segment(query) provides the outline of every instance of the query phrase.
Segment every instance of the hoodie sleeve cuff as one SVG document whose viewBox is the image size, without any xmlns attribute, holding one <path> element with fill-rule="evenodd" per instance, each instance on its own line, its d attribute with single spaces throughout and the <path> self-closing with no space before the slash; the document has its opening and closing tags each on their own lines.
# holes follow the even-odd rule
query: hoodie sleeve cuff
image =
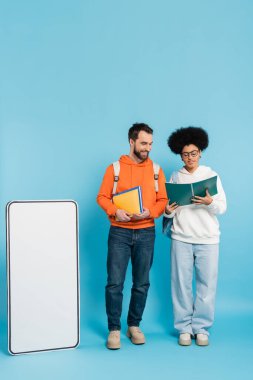
<svg viewBox="0 0 253 380">
<path fill-rule="evenodd" d="M 211 211 L 215 211 L 216 208 L 214 200 L 213 199 L 212 203 L 207 206 L 207 208 Z"/>
<path fill-rule="evenodd" d="M 175 211 L 170 214 L 166 214 L 168 213 L 164 212 L 163 216 L 167 218 L 169 218 L 169 219 L 174 217 L 176 212 Z"/>
<path fill-rule="evenodd" d="M 113 204 L 112 204 L 108 207 L 107 212 L 108 216 L 115 216 L 117 209 L 117 207 Z"/>
</svg>

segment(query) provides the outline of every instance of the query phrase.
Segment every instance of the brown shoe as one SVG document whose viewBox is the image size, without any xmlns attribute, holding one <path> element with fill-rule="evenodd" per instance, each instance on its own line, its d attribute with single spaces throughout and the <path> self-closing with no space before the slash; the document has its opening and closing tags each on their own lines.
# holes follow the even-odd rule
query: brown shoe
<svg viewBox="0 0 253 380">
<path fill-rule="evenodd" d="M 126 334 L 130 339 L 133 344 L 140 345 L 145 343 L 145 337 L 144 335 L 138 326 L 130 326 L 128 329 Z"/>
<path fill-rule="evenodd" d="M 108 349 L 114 350 L 119 349 L 120 349 L 121 345 L 120 344 L 120 331 L 118 330 L 112 330 L 111 332 L 110 330 L 108 337 L 106 345 Z"/>
</svg>

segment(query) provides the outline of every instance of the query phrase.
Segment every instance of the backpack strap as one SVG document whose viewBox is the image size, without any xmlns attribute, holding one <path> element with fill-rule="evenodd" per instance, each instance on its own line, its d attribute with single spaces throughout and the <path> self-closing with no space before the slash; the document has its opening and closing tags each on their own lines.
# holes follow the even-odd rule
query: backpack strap
<svg viewBox="0 0 253 380">
<path fill-rule="evenodd" d="M 157 193 L 159 189 L 158 182 L 159 176 L 160 166 L 157 164 L 153 162 L 154 178 L 155 185 L 155 189 L 156 193 Z"/>
<path fill-rule="evenodd" d="M 116 194 L 117 184 L 117 183 L 119 180 L 120 167 L 120 163 L 121 162 L 117 161 L 113 163 L 114 175 L 114 181 L 112 195 Z M 158 192 L 159 188 L 158 183 L 160 167 L 159 164 L 157 164 L 153 162 L 154 177 L 155 187 L 155 191 Z"/>
<path fill-rule="evenodd" d="M 117 183 L 119 180 L 120 167 L 120 163 L 121 162 L 117 161 L 113 163 L 114 175 L 114 182 L 112 194 L 114 195 L 115 193 L 116 195 Z"/>
</svg>

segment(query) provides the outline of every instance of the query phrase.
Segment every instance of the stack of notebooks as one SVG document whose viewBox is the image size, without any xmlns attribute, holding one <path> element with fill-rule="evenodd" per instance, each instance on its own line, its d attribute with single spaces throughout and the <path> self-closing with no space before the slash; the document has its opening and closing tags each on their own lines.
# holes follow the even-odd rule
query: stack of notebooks
<svg viewBox="0 0 253 380">
<path fill-rule="evenodd" d="M 115 206 L 128 212 L 131 214 L 139 214 L 143 212 L 142 194 L 140 186 L 137 186 L 116 194 L 113 197 L 113 202 Z"/>
<path fill-rule="evenodd" d="M 193 183 L 187 184 L 180 184 L 166 183 L 166 190 L 170 205 L 175 202 L 180 206 L 188 205 L 193 203 L 191 199 L 195 196 L 206 197 L 206 188 L 211 196 L 217 194 L 217 175 L 208 179 Z"/>
</svg>

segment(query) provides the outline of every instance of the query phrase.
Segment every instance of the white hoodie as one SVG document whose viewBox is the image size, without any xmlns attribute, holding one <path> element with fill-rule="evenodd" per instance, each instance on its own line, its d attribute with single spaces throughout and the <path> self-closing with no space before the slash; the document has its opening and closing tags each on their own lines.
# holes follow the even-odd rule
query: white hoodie
<svg viewBox="0 0 253 380">
<path fill-rule="evenodd" d="M 170 215 L 164 213 L 165 217 L 173 218 L 173 224 L 171 228 L 171 236 L 173 239 L 194 244 L 214 244 L 219 243 L 219 238 L 220 234 L 219 225 L 216 215 L 224 213 L 226 210 L 226 197 L 219 176 L 209 167 L 203 166 L 199 166 L 193 173 L 189 173 L 184 167 L 177 172 L 173 173 L 169 181 L 173 184 L 173 178 L 175 183 L 184 184 L 197 182 L 217 175 L 217 186 L 218 194 L 214 195 L 212 203 L 209 205 L 198 205 L 194 204 L 185 206 L 180 206 Z"/>
</svg>

